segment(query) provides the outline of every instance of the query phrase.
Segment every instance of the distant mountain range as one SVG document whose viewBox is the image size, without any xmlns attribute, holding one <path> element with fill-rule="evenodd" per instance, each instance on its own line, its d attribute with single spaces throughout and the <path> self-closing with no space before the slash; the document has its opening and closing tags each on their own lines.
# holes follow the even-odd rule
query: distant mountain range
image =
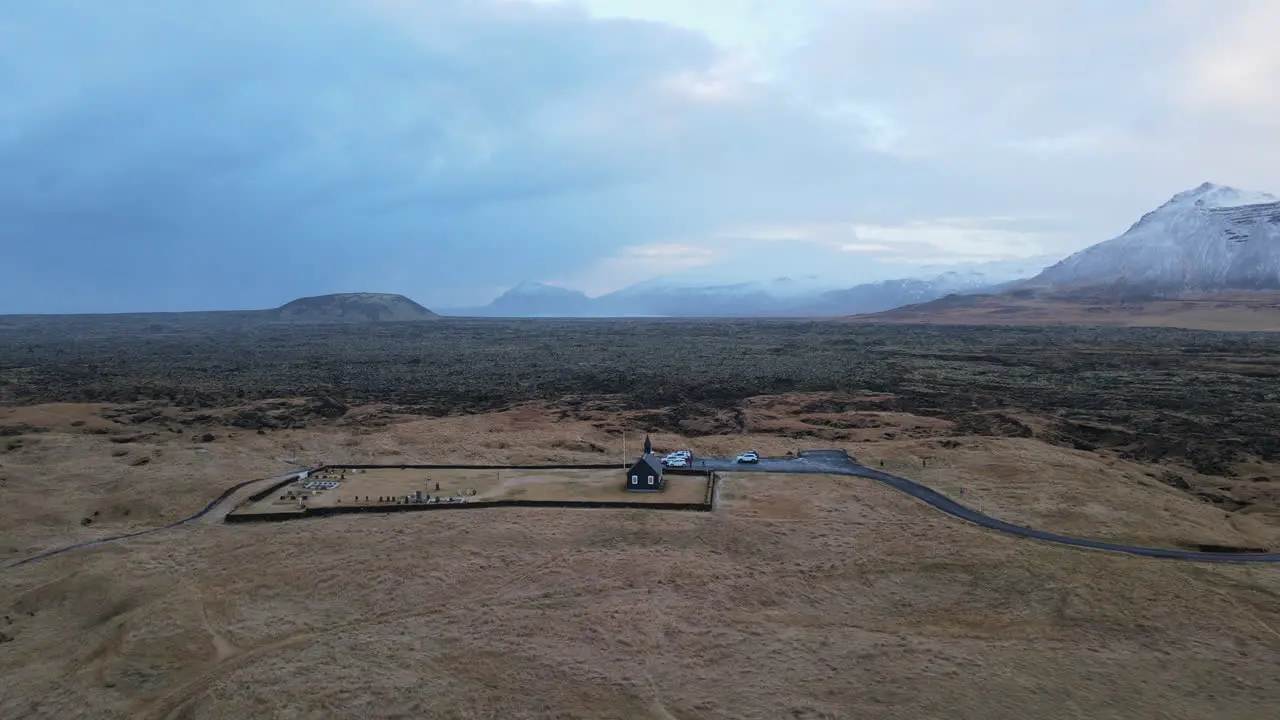
<svg viewBox="0 0 1280 720">
<path fill-rule="evenodd" d="M 1049 256 L 968 265 L 951 269 L 918 270 L 910 277 L 845 287 L 821 282 L 816 277 L 782 278 L 759 282 L 716 284 L 713 277 L 704 279 L 657 278 L 593 299 L 578 291 L 536 283 L 521 283 L 484 307 L 441 311 L 447 315 L 533 317 L 652 316 L 843 316 L 869 314 L 928 303 L 954 295 L 971 298 L 1012 293 L 1023 300 L 1036 296 L 1070 299 L 1124 300 L 1163 299 L 1215 292 L 1280 292 L 1280 197 L 1207 182 L 1176 195 L 1141 218 L 1123 234 L 1061 259 Z M 945 304 L 950 314 L 965 304 L 949 298 Z"/>
<path fill-rule="evenodd" d="M 722 284 L 675 278 L 658 278 L 593 298 L 580 291 L 536 282 L 521 282 L 484 307 L 441 309 L 441 315 L 485 317 L 744 317 L 833 316 L 873 312 L 934 299 L 955 293 L 996 292 L 1013 282 L 1032 276 L 1061 256 L 1040 257 L 963 265 L 949 270 L 938 268 L 914 277 L 844 287 L 814 276 Z"/>
</svg>

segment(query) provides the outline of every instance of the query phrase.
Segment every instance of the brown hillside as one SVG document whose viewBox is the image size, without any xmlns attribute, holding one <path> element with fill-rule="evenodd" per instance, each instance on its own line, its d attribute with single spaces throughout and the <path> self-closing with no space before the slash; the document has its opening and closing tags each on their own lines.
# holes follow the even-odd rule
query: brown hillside
<svg viewBox="0 0 1280 720">
<path fill-rule="evenodd" d="M 1201 330 L 1251 332 L 1280 331 L 1280 294 L 1236 294 L 1139 301 L 1127 301 L 1018 294 L 951 296 L 930 302 L 907 306 L 880 313 L 850 316 L 846 321 L 869 323 L 969 325 L 1073 325 L 1129 327 L 1163 327 Z"/>
</svg>

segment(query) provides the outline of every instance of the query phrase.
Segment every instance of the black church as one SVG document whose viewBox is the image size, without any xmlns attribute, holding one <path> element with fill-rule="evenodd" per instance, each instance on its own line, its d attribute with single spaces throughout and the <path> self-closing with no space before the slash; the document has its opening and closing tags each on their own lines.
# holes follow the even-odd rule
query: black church
<svg viewBox="0 0 1280 720">
<path fill-rule="evenodd" d="M 661 492 L 664 488 L 663 465 L 652 453 L 652 447 L 650 439 L 646 436 L 643 454 L 627 472 L 625 490 L 633 492 Z"/>
</svg>

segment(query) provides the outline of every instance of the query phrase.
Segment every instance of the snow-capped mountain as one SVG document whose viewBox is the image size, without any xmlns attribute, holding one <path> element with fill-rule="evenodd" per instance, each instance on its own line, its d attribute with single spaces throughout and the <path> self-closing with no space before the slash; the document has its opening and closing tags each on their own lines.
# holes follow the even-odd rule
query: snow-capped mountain
<svg viewBox="0 0 1280 720">
<path fill-rule="evenodd" d="M 1000 292 L 1034 275 L 1060 256 L 1042 256 L 1010 261 L 996 261 L 956 267 L 929 277 L 906 278 L 859 285 L 852 288 L 824 293 L 795 308 L 791 315 L 833 315 L 873 313 L 908 305 L 926 302 L 954 294 L 959 295 Z"/>
<path fill-rule="evenodd" d="M 1120 291 L 1134 295 L 1166 296 L 1186 292 L 1232 290 L 1280 290 L 1280 198 L 1266 193 L 1246 191 L 1206 182 L 1197 188 L 1180 193 L 1142 218 L 1119 237 L 1093 245 L 1048 268 L 1019 287 L 1056 292 Z"/>
<path fill-rule="evenodd" d="M 952 286 L 954 292 L 970 289 L 984 288 L 1034 277 L 1050 266 L 1062 259 L 1062 255 L 1039 255 L 1038 256 L 949 266 L 943 265 L 922 266 L 913 273 L 912 278 L 932 281 L 939 284 Z"/>
<path fill-rule="evenodd" d="M 591 315 L 592 300 L 579 291 L 543 283 L 525 281 L 519 284 L 504 293 L 486 306 L 480 314 L 510 317 L 574 317 Z"/>
</svg>

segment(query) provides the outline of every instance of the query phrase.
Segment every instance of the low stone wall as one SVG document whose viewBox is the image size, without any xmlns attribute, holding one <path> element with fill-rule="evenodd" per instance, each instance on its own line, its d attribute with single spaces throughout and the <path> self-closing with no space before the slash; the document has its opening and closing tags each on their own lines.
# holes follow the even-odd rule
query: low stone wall
<svg viewBox="0 0 1280 720">
<path fill-rule="evenodd" d="M 711 503 L 660 503 L 629 501 L 494 500 L 469 502 L 374 505 L 350 505 L 310 508 L 300 512 L 278 513 L 228 514 L 225 522 L 251 522 L 278 521 L 356 513 L 386 513 L 511 507 L 576 508 L 607 508 L 707 512 L 713 509 Z"/>
<path fill-rule="evenodd" d="M 714 509 L 714 504 L 716 496 L 716 492 L 718 485 L 721 481 L 721 477 L 719 473 L 714 471 L 707 471 L 708 476 L 706 488 L 706 493 L 704 497 L 704 504 L 710 509 Z"/>
<path fill-rule="evenodd" d="M 326 465 L 316 468 L 311 472 L 316 473 L 326 470 L 349 469 L 428 469 L 447 470 L 451 469 L 460 470 L 578 470 L 615 469 L 624 470 L 628 467 L 616 462 L 606 464 L 593 464 L 571 465 L 562 464 L 548 465 L 470 465 L 448 464 L 383 464 L 379 465 L 353 464 Z"/>
<path fill-rule="evenodd" d="M 275 483 L 263 490 L 257 492 L 249 496 L 243 504 L 260 501 L 285 486 L 296 481 L 300 474 L 307 471 L 300 470 L 298 473 L 292 474 Z M 319 469 L 314 469 L 309 472 L 314 472 Z"/>
</svg>

